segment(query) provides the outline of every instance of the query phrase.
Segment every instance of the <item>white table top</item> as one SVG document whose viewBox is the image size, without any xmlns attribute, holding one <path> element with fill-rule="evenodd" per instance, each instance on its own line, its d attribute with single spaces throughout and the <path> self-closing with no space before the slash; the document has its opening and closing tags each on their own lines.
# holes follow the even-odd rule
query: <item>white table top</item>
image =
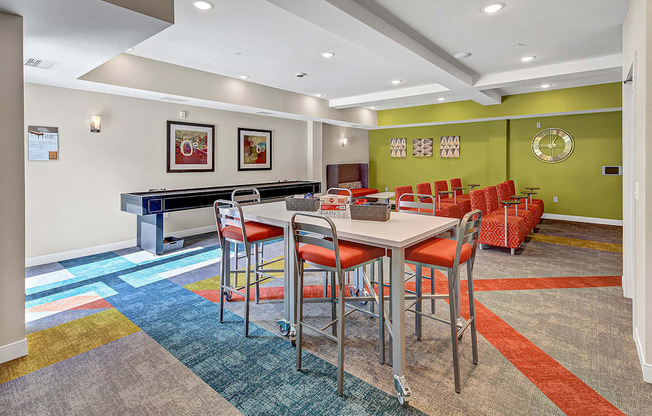
<svg viewBox="0 0 652 416">
<path fill-rule="evenodd" d="M 366 195 L 363 197 L 382 198 L 395 198 L 395 193 L 393 192 L 379 192 L 381 193 L 377 193 Z"/>
<path fill-rule="evenodd" d="M 452 229 L 459 224 L 459 219 L 406 213 L 391 212 L 391 219 L 386 222 L 355 220 L 348 218 L 331 218 L 336 227 L 339 238 L 351 241 L 358 242 L 389 248 L 404 248 L 424 240 L 442 232 Z M 243 206 L 242 209 L 246 219 L 281 226 L 288 226 L 294 213 L 302 213 L 295 211 L 286 211 L 285 201 Z M 302 222 L 311 222 L 318 221 L 303 217 Z M 307 214 L 318 214 L 318 211 Z"/>
</svg>

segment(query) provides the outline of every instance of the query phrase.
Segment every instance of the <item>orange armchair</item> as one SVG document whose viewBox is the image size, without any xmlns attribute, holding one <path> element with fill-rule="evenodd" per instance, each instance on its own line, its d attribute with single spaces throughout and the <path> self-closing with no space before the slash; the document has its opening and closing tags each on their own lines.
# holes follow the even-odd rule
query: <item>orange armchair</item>
<svg viewBox="0 0 652 416">
<path fill-rule="evenodd" d="M 434 181 L 434 195 L 439 202 L 448 203 L 453 203 L 457 205 L 462 213 L 462 216 L 471 211 L 471 205 L 468 199 L 462 199 L 456 200 L 456 197 L 449 197 L 450 194 L 448 190 L 448 186 L 446 180 Z"/>
<path fill-rule="evenodd" d="M 436 201 L 437 210 L 442 212 L 442 216 L 453 218 L 457 218 L 462 219 L 464 215 L 458 205 L 451 202 L 450 203 L 438 201 L 435 195 Z M 416 185 L 417 194 L 428 195 L 433 195 L 431 188 L 430 183 L 421 183 Z"/>
<path fill-rule="evenodd" d="M 515 199 L 511 196 L 516 194 L 510 193 L 507 184 L 503 183 L 496 185 L 499 201 Z M 517 205 L 519 210 L 526 210 L 532 212 L 535 220 L 535 227 L 540 221 L 539 207 L 533 204 L 519 203 Z M 522 199 L 527 199 L 524 195 Z"/>
<path fill-rule="evenodd" d="M 530 198 L 528 205 L 529 207 L 529 204 L 533 204 L 540 207 L 540 213 L 539 218 L 540 218 L 544 211 L 544 204 L 543 200 Z M 504 182 L 506 183 L 508 187 L 511 194 L 512 195 L 516 194 L 515 185 L 513 180 L 508 180 Z"/>
<path fill-rule="evenodd" d="M 523 243 L 528 233 L 528 230 L 524 219 L 519 217 L 501 215 L 489 212 L 484 191 L 480 190 L 474 190 L 470 192 L 470 201 L 473 209 L 483 211 L 483 217 L 479 239 L 479 243 L 493 246 L 510 248 L 511 254 L 515 254 L 515 250 Z"/>
<path fill-rule="evenodd" d="M 498 195 L 496 186 L 489 186 L 484 189 L 486 203 L 488 211 L 492 214 L 504 215 L 504 208 L 502 208 L 498 198 Z M 516 208 L 507 208 L 507 216 L 516 216 L 524 219 L 529 234 L 532 231 L 535 225 L 536 219 L 532 212 L 525 210 L 519 210 Z"/>
</svg>

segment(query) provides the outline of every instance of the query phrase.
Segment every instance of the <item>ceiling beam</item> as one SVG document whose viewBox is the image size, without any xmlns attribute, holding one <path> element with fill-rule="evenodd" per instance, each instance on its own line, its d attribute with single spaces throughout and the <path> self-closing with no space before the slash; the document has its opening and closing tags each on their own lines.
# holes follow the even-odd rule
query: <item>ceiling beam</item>
<svg viewBox="0 0 652 416">
<path fill-rule="evenodd" d="M 488 89 L 501 88 L 518 82 L 535 81 L 562 76 L 567 78 L 587 76 L 607 71 L 621 71 L 622 67 L 622 54 L 611 55 L 557 64 L 535 67 L 500 73 L 481 76 L 473 86 L 478 89 Z"/>
<path fill-rule="evenodd" d="M 386 101 L 402 98 L 415 97 L 449 91 L 448 89 L 438 84 L 428 85 L 406 88 L 366 94 L 329 100 L 330 107 L 337 108 L 343 108 L 361 106 L 382 104 Z"/>
<path fill-rule="evenodd" d="M 475 74 L 457 62 L 437 46 L 371 0 L 329 0 L 308 2 L 293 0 L 266 0 L 273 4 L 345 39 L 355 40 L 355 44 L 380 55 L 388 57 L 407 66 L 414 65 L 422 66 L 426 64 L 432 73 L 433 81 L 451 90 L 460 90 L 469 99 L 484 105 L 501 104 L 501 95 L 493 91 L 483 91 L 473 88 Z"/>
</svg>

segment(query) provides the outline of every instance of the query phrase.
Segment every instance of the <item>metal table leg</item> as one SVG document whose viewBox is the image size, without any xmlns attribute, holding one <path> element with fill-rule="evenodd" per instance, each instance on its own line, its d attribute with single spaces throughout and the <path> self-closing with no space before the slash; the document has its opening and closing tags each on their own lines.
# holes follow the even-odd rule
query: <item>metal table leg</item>
<svg viewBox="0 0 652 416">
<path fill-rule="evenodd" d="M 411 391 L 404 376 L 406 368 L 405 351 L 406 322 L 405 311 L 405 305 L 404 264 L 405 256 L 404 249 L 396 247 L 392 249 L 392 263 L 390 281 L 391 289 L 392 317 L 392 330 L 393 334 L 392 343 L 393 369 L 395 385 L 399 400 L 401 404 L 405 404 L 411 399 Z"/>
</svg>

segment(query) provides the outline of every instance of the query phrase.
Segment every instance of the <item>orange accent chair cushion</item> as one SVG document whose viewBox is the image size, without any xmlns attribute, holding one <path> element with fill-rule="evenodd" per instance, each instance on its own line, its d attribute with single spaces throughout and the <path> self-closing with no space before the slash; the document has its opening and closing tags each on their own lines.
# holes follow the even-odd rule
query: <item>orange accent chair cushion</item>
<svg viewBox="0 0 652 416">
<path fill-rule="evenodd" d="M 451 188 L 451 189 L 457 187 L 462 187 L 462 182 L 460 178 L 454 178 L 450 180 Z M 460 198 L 466 199 L 469 199 L 471 195 L 467 194 L 463 194 L 463 190 L 456 190 L 456 195 L 459 201 Z"/>
<path fill-rule="evenodd" d="M 376 193 L 378 193 L 378 189 L 366 188 L 358 188 L 356 189 L 350 189 L 353 198 L 357 198 L 368 195 Z M 340 191 L 339 190 L 338 195 L 349 195 L 349 193 L 345 191 Z"/>
</svg>

